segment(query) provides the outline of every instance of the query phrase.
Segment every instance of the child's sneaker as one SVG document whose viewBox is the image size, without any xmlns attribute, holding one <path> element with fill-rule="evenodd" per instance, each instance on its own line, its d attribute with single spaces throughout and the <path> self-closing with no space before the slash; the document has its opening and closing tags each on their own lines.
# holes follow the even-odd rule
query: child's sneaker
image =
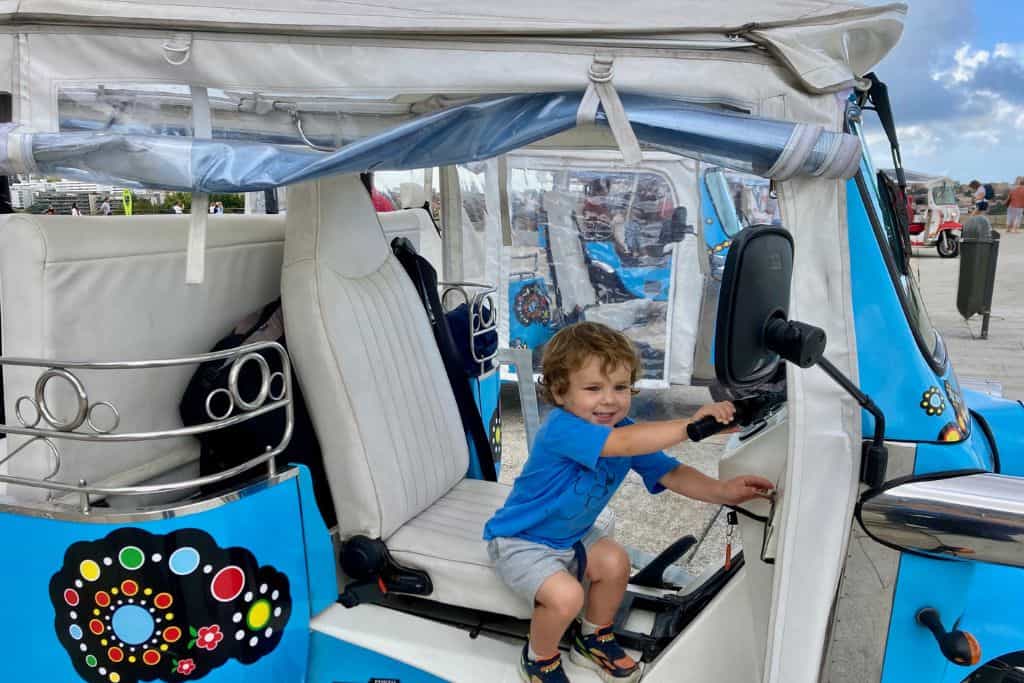
<svg viewBox="0 0 1024 683">
<path fill-rule="evenodd" d="M 584 635 L 577 629 L 570 655 L 573 662 L 596 671 L 601 678 L 609 683 L 633 683 L 640 678 L 641 670 L 639 664 L 632 660 L 616 641 L 611 625 L 597 629 L 596 633 Z M 629 661 L 629 666 L 623 666 L 621 661 L 625 659 Z"/>
<path fill-rule="evenodd" d="M 562 665 L 560 653 L 551 658 L 534 661 L 530 660 L 528 654 L 529 643 L 524 646 L 520 664 L 520 673 L 522 680 L 526 683 L 570 683 Z"/>
</svg>

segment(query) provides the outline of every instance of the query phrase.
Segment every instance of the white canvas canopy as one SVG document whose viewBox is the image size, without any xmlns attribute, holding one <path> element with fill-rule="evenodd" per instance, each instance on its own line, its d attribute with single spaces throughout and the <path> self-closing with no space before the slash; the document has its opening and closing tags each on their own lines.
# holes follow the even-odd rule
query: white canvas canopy
<svg viewBox="0 0 1024 683">
<path fill-rule="evenodd" d="M 452 38 L 503 36 L 525 38 L 549 37 L 609 45 L 617 42 L 671 47 L 688 42 L 740 44 L 745 41 L 765 47 L 793 72 L 810 92 L 830 91 L 849 86 L 888 52 L 901 35 L 905 3 L 896 3 L 873 7 L 830 0 L 791 0 L 784 2 L 693 0 L 686 2 L 650 0 L 625 4 L 593 0 L 560 4 L 538 0 L 513 3 L 489 3 L 463 0 L 399 0 L 386 3 L 309 0 L 281 3 L 269 0 L 222 2 L 172 2 L 168 0 L 129 3 L 100 0 L 21 0 L 0 3 L 0 13 L 11 26 L 39 23 L 169 29 L 179 31 L 224 31 L 250 33 L 365 36 L 398 34 Z"/>
<path fill-rule="evenodd" d="M 633 3 L 522 1 L 489 1 L 291 2 L 111 2 L 103 0 L 30 0 L 0 3 L 0 89 L 14 94 L 14 122 L 39 133 L 60 130 L 60 94 L 67 88 L 153 84 L 184 84 L 205 101 L 207 87 L 254 93 L 297 93 L 391 101 L 404 96 L 473 96 L 579 90 L 588 86 L 596 56 L 611 57 L 617 91 L 674 98 L 842 131 L 848 92 L 892 48 L 902 31 L 903 4 L 868 7 L 852 3 L 810 0 L 765 3 L 759 0 L 641 0 Z M 817 680 L 843 563 L 858 485 L 860 410 L 849 397 L 819 370 L 789 370 L 790 447 L 779 525 L 781 530 L 764 667 L 764 681 L 797 683 Z M 826 329 L 829 360 L 856 381 L 857 371 L 847 239 L 845 182 L 810 176 L 781 182 L 777 187 L 784 224 L 794 235 L 796 250 L 790 316 Z M 583 125 L 562 140 L 579 146 L 616 145 L 604 129 Z"/>
</svg>

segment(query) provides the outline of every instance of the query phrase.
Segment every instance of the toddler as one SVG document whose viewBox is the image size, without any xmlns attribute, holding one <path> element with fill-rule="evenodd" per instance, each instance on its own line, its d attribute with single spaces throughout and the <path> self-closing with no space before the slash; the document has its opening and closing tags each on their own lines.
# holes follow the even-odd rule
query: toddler
<svg viewBox="0 0 1024 683">
<path fill-rule="evenodd" d="M 628 583 L 630 564 L 626 551 L 594 523 L 631 468 L 640 475 L 651 494 L 667 489 L 688 497 L 717 504 L 737 504 L 765 494 L 774 484 L 759 476 L 741 476 L 721 482 L 667 456 L 662 450 L 686 439 L 686 424 L 709 414 L 724 424 L 733 421 L 734 407 L 729 401 L 702 406 L 691 418 L 634 424 L 627 416 L 641 363 L 633 346 L 624 335 L 598 323 L 583 322 L 562 329 L 547 344 L 543 359 L 542 396 L 556 406 L 539 429 L 531 453 L 504 506 L 486 524 L 483 535 L 499 576 L 515 592 L 534 605 L 528 642 L 523 648 L 519 673 L 527 683 L 568 683 L 561 661 L 558 642 L 585 605 L 583 620 L 574 638 L 570 656 L 577 664 L 594 670 L 606 681 L 633 683 L 640 677 L 640 667 L 617 643 L 611 628 Z"/>
</svg>

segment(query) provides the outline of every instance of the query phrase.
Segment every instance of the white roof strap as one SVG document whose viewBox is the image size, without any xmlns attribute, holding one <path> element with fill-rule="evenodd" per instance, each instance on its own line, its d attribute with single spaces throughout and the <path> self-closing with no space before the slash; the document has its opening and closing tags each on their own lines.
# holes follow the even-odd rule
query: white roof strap
<svg viewBox="0 0 1024 683">
<path fill-rule="evenodd" d="M 200 284 L 204 281 L 205 265 L 205 252 L 208 217 L 209 197 L 208 193 L 192 193 L 190 224 L 187 247 L 186 266 L 186 284 Z M 212 128 L 207 88 L 198 86 L 191 86 L 193 111 L 194 138 L 212 138 Z"/>
<path fill-rule="evenodd" d="M 191 54 L 193 37 L 191 33 L 176 33 L 168 40 L 163 43 L 164 58 L 167 63 L 173 66 L 181 66 L 185 64 L 190 60 Z"/>
<path fill-rule="evenodd" d="M 580 103 L 577 114 L 577 125 L 595 124 L 598 106 L 602 105 L 610 128 L 624 160 L 629 165 L 636 165 L 642 161 L 642 154 L 637 138 L 633 131 L 620 99 L 612 83 L 614 71 L 614 58 L 609 55 L 596 54 L 589 70 L 590 83 Z"/>
</svg>

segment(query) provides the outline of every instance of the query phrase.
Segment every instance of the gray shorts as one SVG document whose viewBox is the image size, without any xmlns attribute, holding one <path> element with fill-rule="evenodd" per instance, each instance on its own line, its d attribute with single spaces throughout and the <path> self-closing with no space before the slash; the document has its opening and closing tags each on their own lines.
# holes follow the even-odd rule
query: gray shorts
<svg viewBox="0 0 1024 683">
<path fill-rule="evenodd" d="M 488 542 L 488 553 L 500 578 L 512 591 L 526 600 L 531 605 L 535 603 L 535 596 L 541 585 L 551 576 L 561 571 L 566 571 L 575 578 L 577 567 L 575 553 L 572 548 L 560 550 L 541 544 L 514 537 L 497 537 Z M 607 529 L 594 525 L 582 539 L 584 547 L 588 550 L 595 542 L 609 535 Z"/>
</svg>

